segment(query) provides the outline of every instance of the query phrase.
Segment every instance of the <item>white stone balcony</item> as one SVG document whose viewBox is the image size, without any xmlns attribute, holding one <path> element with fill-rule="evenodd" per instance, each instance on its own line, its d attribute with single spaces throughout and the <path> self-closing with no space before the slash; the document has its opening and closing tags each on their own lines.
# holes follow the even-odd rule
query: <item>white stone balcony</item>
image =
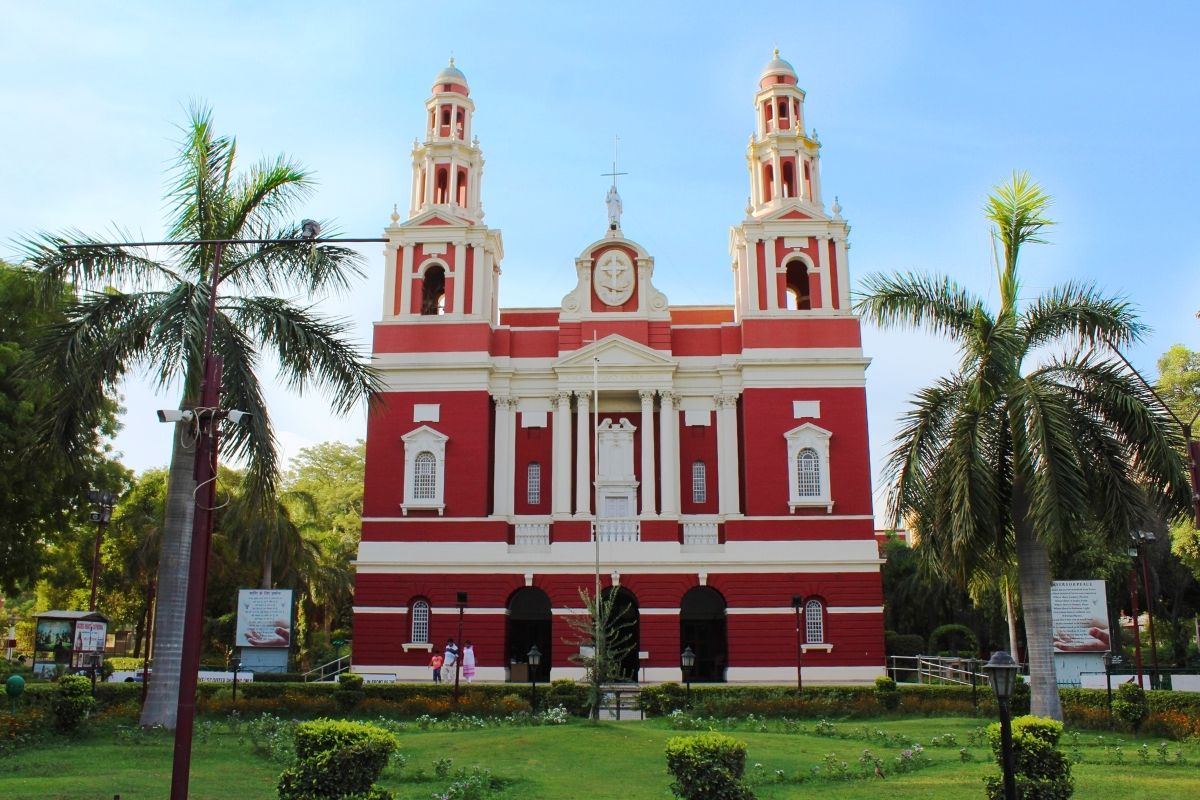
<svg viewBox="0 0 1200 800">
<path fill-rule="evenodd" d="M 716 518 L 709 518 L 689 519 L 685 518 L 681 521 L 683 530 L 683 544 L 687 546 L 708 545 L 718 545 L 719 541 L 718 532 L 718 523 Z"/>
<path fill-rule="evenodd" d="M 599 541 L 604 542 L 640 542 L 640 521 L 636 518 L 600 518 L 595 522 Z"/>
<path fill-rule="evenodd" d="M 519 520 L 514 523 L 514 546 L 526 548 L 541 547 L 550 547 L 550 520 L 545 520 Z"/>
</svg>

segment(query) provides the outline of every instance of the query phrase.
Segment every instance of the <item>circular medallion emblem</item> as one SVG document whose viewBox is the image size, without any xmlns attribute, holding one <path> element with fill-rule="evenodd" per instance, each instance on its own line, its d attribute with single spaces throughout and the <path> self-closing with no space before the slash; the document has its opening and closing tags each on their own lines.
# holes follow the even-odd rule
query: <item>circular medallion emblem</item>
<svg viewBox="0 0 1200 800">
<path fill-rule="evenodd" d="M 632 296 L 635 281 L 633 265 L 627 255 L 622 250 L 609 250 L 598 259 L 593 278 L 594 289 L 597 296 L 606 306 L 621 306 Z"/>
</svg>

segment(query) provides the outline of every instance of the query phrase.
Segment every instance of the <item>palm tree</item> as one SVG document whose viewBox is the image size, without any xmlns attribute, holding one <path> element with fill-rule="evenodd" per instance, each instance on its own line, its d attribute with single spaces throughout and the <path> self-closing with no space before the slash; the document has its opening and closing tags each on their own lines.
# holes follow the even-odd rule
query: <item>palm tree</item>
<svg viewBox="0 0 1200 800">
<path fill-rule="evenodd" d="M 305 525 L 296 523 L 291 509 L 297 505 L 306 509 L 315 509 L 315 501 L 307 493 L 295 491 L 285 492 L 273 498 L 264 499 L 244 490 L 233 500 L 223 519 L 222 527 L 230 541 L 238 548 L 239 554 L 245 561 L 260 564 L 260 588 L 269 589 L 275 587 L 277 566 L 282 579 L 297 579 L 310 571 L 309 566 L 316 563 L 318 547 L 304 535 Z"/>
<path fill-rule="evenodd" d="M 907 274 L 869 276 L 855 308 L 869 320 L 885 328 L 922 327 L 957 343 L 962 361 L 953 373 L 918 393 L 904 419 L 887 464 L 893 484 L 890 513 L 913 516 L 923 546 L 931 547 L 946 573 L 964 583 L 976 569 L 1015 558 L 1026 633 L 1034 714 L 1062 718 L 1053 662 L 1050 605 L 1050 553 L 1069 550 L 1075 533 L 1088 523 L 1100 525 L 1112 542 L 1123 542 L 1156 501 L 1185 504 L 1188 491 L 1179 451 L 1182 441 L 1141 383 L 1111 356 L 1112 349 L 1138 340 L 1146 330 L 1125 300 L 1103 295 L 1094 285 L 1072 282 L 1051 289 L 1032 301 L 1021 299 L 1018 259 L 1022 246 L 1043 241 L 1049 197 L 1025 174 L 1014 174 L 1012 181 L 995 188 L 985 208 L 1003 255 L 997 262 L 999 307 L 995 312 L 948 277 Z"/>
<path fill-rule="evenodd" d="M 40 347 L 42 366 L 64 387 L 54 407 L 47 410 L 49 441 L 69 442 L 68 433 L 86 424 L 92 411 L 128 373 L 142 371 L 152 376 L 160 388 L 182 385 L 181 409 L 194 406 L 199 395 L 209 284 L 215 260 L 213 246 L 180 245 L 152 254 L 145 250 L 106 244 L 73 231 L 61 235 L 41 234 L 26 246 L 26 257 L 52 288 L 57 281 L 73 283 L 78 293 L 65 322 L 51 329 Z M 224 359 L 222 407 L 250 411 L 249 424 L 227 427 L 222 436 L 226 455 L 245 461 L 253 494 L 271 497 L 279 477 L 275 440 L 257 372 L 260 348 L 271 352 L 286 383 L 297 392 L 315 386 L 330 395 L 336 412 L 351 410 L 370 394 L 376 378 L 357 349 L 346 342 L 347 322 L 317 316 L 307 298 L 345 291 L 351 278 L 361 276 L 360 258 L 353 250 L 328 244 L 282 242 L 225 245 L 217 279 L 224 284 L 217 306 L 214 351 Z M 314 191 L 311 176 L 302 166 L 282 156 L 263 160 L 241 173 L 235 173 L 236 141 L 215 133 L 209 109 L 192 109 L 167 195 L 169 240 L 300 239 L 301 227 L 284 221 L 293 208 Z M 156 668 L 141 723 L 174 727 L 178 687 L 195 484 L 192 476 L 194 433 L 186 422 L 175 425 L 159 575 L 154 647 Z M 272 295 L 281 292 L 299 295 L 301 300 Z M 86 244 L 86 249 L 62 249 L 67 244 Z"/>
</svg>

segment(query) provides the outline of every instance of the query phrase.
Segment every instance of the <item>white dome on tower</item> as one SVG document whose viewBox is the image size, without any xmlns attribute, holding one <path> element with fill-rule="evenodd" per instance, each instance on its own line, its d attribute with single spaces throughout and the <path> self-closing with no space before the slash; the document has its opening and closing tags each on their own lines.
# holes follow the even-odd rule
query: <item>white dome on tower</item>
<svg viewBox="0 0 1200 800">
<path fill-rule="evenodd" d="M 439 72 L 434 81 L 434 90 L 438 91 L 441 86 L 448 85 L 459 85 L 465 90 L 469 88 L 465 74 L 455 66 L 453 56 L 449 61 L 449 65 Z"/>
<path fill-rule="evenodd" d="M 760 87 L 765 88 L 769 85 L 781 83 L 793 85 L 797 83 L 797 76 L 795 70 L 789 62 L 780 58 L 779 49 L 774 49 L 772 61 L 768 62 L 760 76 Z"/>
</svg>

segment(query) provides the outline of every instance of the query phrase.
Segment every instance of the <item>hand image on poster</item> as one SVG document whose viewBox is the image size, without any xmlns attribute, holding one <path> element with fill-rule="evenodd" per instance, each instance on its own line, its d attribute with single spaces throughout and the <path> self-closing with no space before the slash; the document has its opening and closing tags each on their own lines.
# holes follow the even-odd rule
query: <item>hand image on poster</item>
<svg viewBox="0 0 1200 800">
<path fill-rule="evenodd" d="M 1086 635 L 1081 636 L 1060 628 L 1054 629 L 1053 642 L 1054 649 L 1060 652 L 1107 652 L 1111 646 L 1107 620 L 1093 619 L 1084 620 L 1083 624 L 1086 628 Z"/>
<path fill-rule="evenodd" d="M 264 647 L 287 647 L 290 643 L 290 622 L 285 619 L 276 619 L 265 629 L 249 629 L 245 631 L 244 637 L 249 646 Z"/>
</svg>

